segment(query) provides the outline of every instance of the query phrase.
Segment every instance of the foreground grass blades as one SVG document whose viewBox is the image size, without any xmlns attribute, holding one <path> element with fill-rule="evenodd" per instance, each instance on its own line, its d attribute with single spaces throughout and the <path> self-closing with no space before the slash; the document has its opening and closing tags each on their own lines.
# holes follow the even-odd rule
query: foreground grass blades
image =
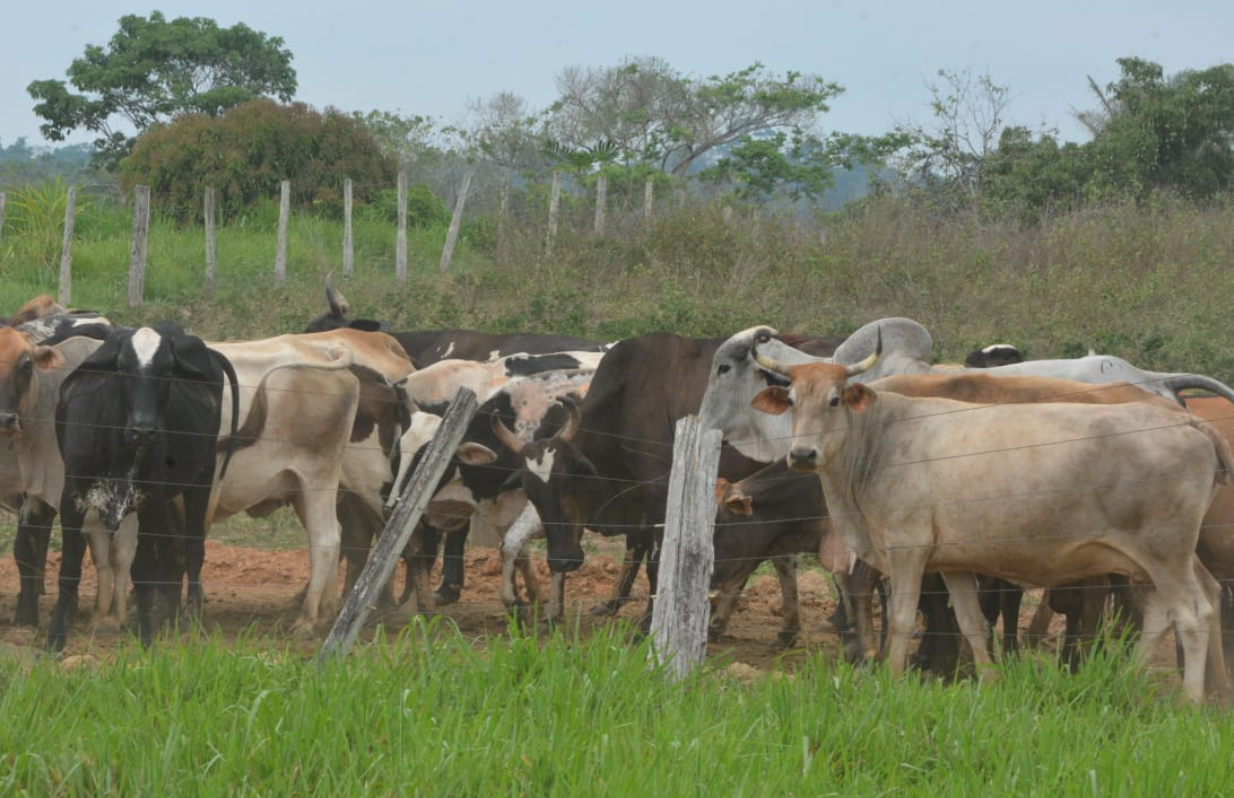
<svg viewBox="0 0 1234 798">
<path fill-rule="evenodd" d="M 230 650 L 210 640 L 187 646 L 166 640 L 147 655 L 132 647 L 113 660 L 68 671 L 49 661 L 0 664 L 0 795 L 535 795 L 539 796 L 826 795 L 1217 795 L 1230 790 L 1227 765 L 1234 753 L 1234 716 L 1225 710 L 1188 708 L 1117 652 L 1096 657 L 1075 677 L 1042 660 L 1029 658 L 1008 666 L 998 685 L 888 679 L 882 669 L 865 672 L 813 659 L 790 676 L 739 680 L 720 664 L 678 685 L 647 669 L 648 651 L 616 626 L 584 642 L 562 633 L 546 641 L 517 635 L 479 648 L 444 624 L 414 627 L 394 642 L 379 639 L 349 659 L 320 666 L 288 653 L 277 641 L 250 639 Z"/>
</svg>

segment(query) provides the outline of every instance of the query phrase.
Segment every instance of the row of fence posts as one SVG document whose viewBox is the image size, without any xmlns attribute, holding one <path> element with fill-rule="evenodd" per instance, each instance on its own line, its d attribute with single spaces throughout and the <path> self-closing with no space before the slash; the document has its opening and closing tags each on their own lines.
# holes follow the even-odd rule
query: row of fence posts
<svg viewBox="0 0 1234 798">
<path fill-rule="evenodd" d="M 671 679 L 683 679 L 705 661 L 709 618 L 709 584 L 714 564 L 713 529 L 715 514 L 714 485 L 719 463 L 721 433 L 717 430 L 703 430 L 696 416 L 687 416 L 677 422 L 656 596 L 651 627 L 653 664 L 662 666 Z M 349 652 L 375 607 L 383 585 L 392 577 L 399 559 L 477 409 L 476 395 L 465 387 L 456 394 L 424 456 L 381 533 L 373 551 L 319 653 L 319 662 L 343 656 Z"/>
<path fill-rule="evenodd" d="M 128 307 L 140 306 L 143 300 L 150 215 L 150 188 L 138 185 L 134 190 L 133 232 L 129 264 Z M 205 289 L 211 294 L 215 291 L 217 278 L 217 191 L 212 187 L 206 187 L 203 199 L 203 216 L 205 232 Z M 70 304 L 72 295 L 72 240 L 77 198 L 76 186 L 68 188 L 60 263 L 58 300 L 63 304 Z M 449 269 L 457 243 L 465 204 L 476 171 L 473 167 L 464 174 L 454 205 L 438 268 L 442 274 Z M 399 173 L 397 185 L 397 225 L 395 270 L 398 281 L 405 281 L 408 274 L 407 235 L 408 179 L 406 173 Z M 285 179 L 280 185 L 279 214 L 274 271 L 275 282 L 282 283 L 286 280 L 291 183 Z M 344 216 L 343 273 L 346 278 L 354 273 L 355 261 L 352 219 L 353 183 L 349 177 L 343 184 Z M 554 172 L 551 184 L 546 249 L 550 255 L 557 235 L 562 186 L 561 172 Z M 501 190 L 498 223 L 498 261 L 505 262 L 505 238 L 511 177 L 506 171 Z M 607 179 L 603 172 L 597 177 L 594 231 L 603 236 L 606 222 Z M 645 182 L 643 215 L 645 221 L 652 217 L 654 185 L 650 176 Z M 0 237 L 4 229 L 6 194 L 0 191 Z"/>
</svg>

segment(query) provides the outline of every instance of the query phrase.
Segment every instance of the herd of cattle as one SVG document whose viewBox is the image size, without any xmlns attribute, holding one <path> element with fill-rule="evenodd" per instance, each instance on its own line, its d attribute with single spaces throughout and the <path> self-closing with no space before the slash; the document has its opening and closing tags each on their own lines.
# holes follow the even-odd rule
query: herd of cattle
<svg viewBox="0 0 1234 798">
<path fill-rule="evenodd" d="M 841 597 L 837 620 L 852 657 L 879 655 L 869 597 L 886 582 L 884 655 L 895 674 L 905 669 L 919 608 L 938 637 L 917 653 L 927 667 L 952 667 L 959 636 L 967 640 L 982 675 L 991 675 L 987 630 L 1002 614 L 1005 650 L 1014 650 L 1021 586 L 1048 587 L 1051 604 L 1068 615 L 1068 643 L 1090 635 L 1112 585 L 1132 585 L 1144 653 L 1173 627 L 1181 651 L 1184 689 L 1196 701 L 1209 689 L 1227 690 L 1221 618 L 1234 568 L 1230 435 L 1234 390 L 1206 376 L 1142 371 L 1113 356 L 1026 361 L 1011 347 L 997 345 L 973 352 L 964 366 L 930 366 L 932 338 L 920 324 L 900 317 L 873 322 L 845 339 L 790 335 L 760 326 L 721 340 L 653 333 L 610 344 L 558 335 L 496 335 L 460 330 L 388 333 L 380 322 L 349 319 L 347 301 L 327 282 L 328 311 L 300 332 L 258 341 L 206 343 L 170 322 L 134 329 L 116 327 L 97 313 L 64 310 L 48 297 L 33 299 L 0 325 L 0 501 L 19 513 L 14 553 L 20 575 L 16 623 L 36 626 L 51 527 L 59 514 L 64 549 L 47 644 L 61 650 L 76 609 L 86 544 L 99 574 L 93 624 L 122 623 L 131 575 L 143 643 L 172 613 L 201 614 L 204 538 L 211 524 L 243 511 L 258 517 L 290 505 L 307 532 L 311 573 L 296 626 L 309 631 L 331 622 L 339 603 L 339 556 L 347 561 L 346 593 L 456 391 L 475 390 L 481 405 L 406 552 L 410 607 L 456 602 L 463 587 L 462 554 L 471 520 L 482 517 L 504 535 L 502 600 L 510 609 L 520 603 L 515 570 L 532 600 L 542 598 L 524 551 L 528 536 L 544 533 L 552 581 L 546 615 L 561 615 L 567 574 L 583 563 L 582 530 L 626 537 L 627 557 L 612 598 L 594 611 L 618 612 L 642 564 L 654 589 L 675 421 L 690 413 L 724 434 L 716 510 L 713 633 L 722 633 L 744 584 L 761 562 L 773 562 L 785 597 L 780 641 L 790 645 L 799 634 L 795 556 L 813 552 L 833 574 Z M 445 538 L 441 584 L 430 594 L 427 577 Z M 1184 397 L 1186 389 L 1202 389 L 1220 398 Z"/>
</svg>

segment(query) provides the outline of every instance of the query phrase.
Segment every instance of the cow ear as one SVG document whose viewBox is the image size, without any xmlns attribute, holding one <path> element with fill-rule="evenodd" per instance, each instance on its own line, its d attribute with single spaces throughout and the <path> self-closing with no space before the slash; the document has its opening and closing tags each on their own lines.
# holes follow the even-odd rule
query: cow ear
<svg viewBox="0 0 1234 798">
<path fill-rule="evenodd" d="M 210 355 L 210 351 L 198 337 L 181 334 L 167 337 L 172 351 L 176 370 L 194 380 L 207 382 L 222 381 L 221 371 L 216 371 L 215 361 Z"/>
<path fill-rule="evenodd" d="M 735 515 L 748 516 L 753 516 L 752 499 L 749 495 L 735 494 L 728 497 L 724 502 L 724 506 L 727 511 Z"/>
<path fill-rule="evenodd" d="M 771 386 L 759 392 L 751 403 L 754 408 L 766 413 L 774 415 L 780 415 L 787 411 L 791 406 L 788 389 L 780 386 Z"/>
<path fill-rule="evenodd" d="M 46 370 L 63 367 L 66 364 L 64 358 L 57 349 L 50 346 L 37 346 L 34 351 L 32 360 L 39 369 Z"/>
<path fill-rule="evenodd" d="M 368 332 L 374 332 L 381 331 L 385 325 L 380 322 L 373 320 L 359 319 L 361 320 L 353 320 L 349 322 L 348 326 L 353 329 Z"/>
<path fill-rule="evenodd" d="M 865 410 L 877 400 L 877 394 L 863 383 L 857 383 L 846 386 L 843 392 L 843 403 L 856 412 L 861 412 Z"/>
<path fill-rule="evenodd" d="M 598 474 L 594 466 L 591 461 L 584 457 L 579 457 L 576 462 L 572 471 L 572 476 L 584 478 L 597 478 Z"/>
<path fill-rule="evenodd" d="M 720 505 L 722 505 L 731 485 L 730 481 L 722 477 L 718 477 L 716 480 L 715 489 L 715 502 Z"/>
<path fill-rule="evenodd" d="M 498 457 L 493 450 L 482 444 L 471 442 L 464 442 L 456 449 L 455 456 L 460 462 L 470 465 L 486 465 L 495 461 Z"/>
</svg>

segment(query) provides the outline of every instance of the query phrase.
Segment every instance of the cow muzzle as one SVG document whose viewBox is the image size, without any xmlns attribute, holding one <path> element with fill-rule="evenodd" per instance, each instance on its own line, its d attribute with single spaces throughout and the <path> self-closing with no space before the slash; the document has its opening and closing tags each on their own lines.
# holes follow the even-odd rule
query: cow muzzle
<svg viewBox="0 0 1234 798">
<path fill-rule="evenodd" d="M 579 569 L 583 563 L 585 556 L 581 547 L 573 547 L 557 555 L 550 553 L 547 559 L 550 571 L 554 573 L 568 573 Z"/>
<path fill-rule="evenodd" d="M 813 447 L 793 447 L 788 456 L 788 464 L 793 470 L 812 472 L 818 470 L 819 466 L 819 458 L 817 449 Z"/>
<path fill-rule="evenodd" d="M 145 446 L 153 443 L 157 432 L 157 428 L 154 424 L 138 423 L 130 426 L 125 430 L 126 438 L 126 442 L 131 445 Z"/>
</svg>

